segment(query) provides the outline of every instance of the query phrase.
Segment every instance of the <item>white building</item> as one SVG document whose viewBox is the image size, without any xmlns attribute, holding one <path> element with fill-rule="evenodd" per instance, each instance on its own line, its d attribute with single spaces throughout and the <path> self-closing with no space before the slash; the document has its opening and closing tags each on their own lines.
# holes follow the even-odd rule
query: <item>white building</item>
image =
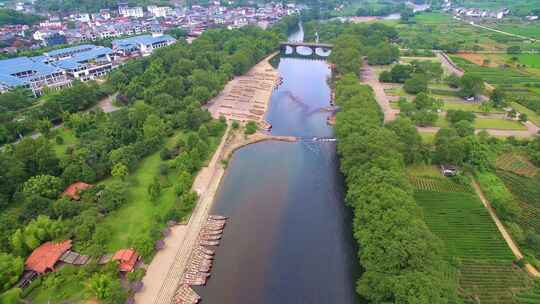
<svg viewBox="0 0 540 304">
<path fill-rule="evenodd" d="M 152 35 L 144 35 L 114 40 L 112 42 L 113 49 L 115 52 L 125 56 L 138 53 L 142 56 L 148 56 L 156 49 L 170 45 L 176 42 L 174 38 L 168 35 L 154 34 Z"/>
<path fill-rule="evenodd" d="M 172 15 L 172 8 L 167 6 L 160 6 L 150 5 L 152 6 L 147 6 L 147 9 L 150 14 L 155 17 L 165 17 L 171 15 Z"/>
<path fill-rule="evenodd" d="M 124 16 L 122 17 L 127 17 L 142 18 L 144 15 L 142 7 L 133 7 L 123 6 L 119 6 L 119 15 Z"/>
</svg>

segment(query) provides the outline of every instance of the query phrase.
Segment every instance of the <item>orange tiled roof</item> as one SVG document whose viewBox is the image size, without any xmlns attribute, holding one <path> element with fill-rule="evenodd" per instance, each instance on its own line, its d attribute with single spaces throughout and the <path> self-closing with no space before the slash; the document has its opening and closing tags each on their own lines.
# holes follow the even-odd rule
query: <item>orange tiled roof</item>
<svg viewBox="0 0 540 304">
<path fill-rule="evenodd" d="M 71 240 L 68 240 L 58 243 L 47 242 L 41 245 L 33 251 L 31 255 L 27 259 L 25 263 L 26 268 L 34 271 L 38 273 L 43 273 L 49 270 L 54 270 L 54 266 L 56 263 L 65 252 L 71 248 L 72 244 Z"/>
<path fill-rule="evenodd" d="M 62 194 L 62 196 L 68 196 L 72 199 L 78 200 L 80 198 L 78 194 L 80 190 L 85 190 L 92 187 L 92 186 L 93 185 L 82 182 L 75 182 L 68 186 Z"/>
<path fill-rule="evenodd" d="M 134 268 L 139 258 L 139 255 L 132 249 L 122 249 L 118 251 L 117 251 L 112 258 L 112 260 L 121 262 L 119 264 L 119 270 L 121 271 L 128 272 L 133 271 Z"/>
</svg>

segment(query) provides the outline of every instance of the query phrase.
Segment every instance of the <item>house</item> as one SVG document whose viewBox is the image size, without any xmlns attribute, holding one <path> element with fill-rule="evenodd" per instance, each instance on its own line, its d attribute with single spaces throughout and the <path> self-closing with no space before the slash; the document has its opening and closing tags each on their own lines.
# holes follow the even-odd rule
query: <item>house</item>
<svg viewBox="0 0 540 304">
<path fill-rule="evenodd" d="M 138 52 L 142 56 L 149 56 L 155 49 L 167 46 L 172 44 L 176 42 L 174 38 L 168 35 L 155 34 L 151 35 L 143 35 L 121 39 L 113 40 L 112 42 L 113 50 L 121 55 L 126 56 L 134 52 Z"/>
<path fill-rule="evenodd" d="M 75 200 L 79 200 L 80 198 L 79 193 L 81 190 L 85 190 L 93 187 L 93 185 L 82 182 L 75 182 L 68 186 L 65 190 L 61 195 L 62 196 L 68 196 L 70 199 Z"/>
<path fill-rule="evenodd" d="M 445 176 L 449 177 L 457 175 L 458 171 L 458 169 L 456 166 L 447 164 L 444 164 L 440 166 L 441 170 L 441 173 Z"/>
<path fill-rule="evenodd" d="M 25 263 L 25 269 L 41 274 L 50 271 L 54 271 L 54 266 L 60 259 L 65 252 L 69 250 L 72 246 L 72 240 L 67 240 L 59 243 L 47 242 L 41 245 L 33 251 L 31 255 L 27 259 Z"/>
<path fill-rule="evenodd" d="M 42 94 L 44 88 L 57 89 L 63 88 L 71 85 L 71 81 L 66 75 L 65 71 L 57 67 L 37 61 L 35 61 L 27 57 L 19 57 L 15 58 L 0 60 L 0 92 L 4 92 L 16 87 L 22 87 L 30 89 L 36 97 Z"/>
<path fill-rule="evenodd" d="M 136 252 L 135 250 L 130 248 L 131 249 L 123 249 L 119 250 L 113 255 L 112 260 L 114 261 L 118 261 L 119 263 L 119 270 L 122 272 L 132 272 L 135 268 L 136 265 L 140 258 L 140 257 Z"/>
<path fill-rule="evenodd" d="M 120 5 L 119 4 L 118 11 L 119 15 L 125 17 L 127 17 L 142 18 L 144 15 L 142 7 L 130 7 L 124 4 Z"/>
</svg>

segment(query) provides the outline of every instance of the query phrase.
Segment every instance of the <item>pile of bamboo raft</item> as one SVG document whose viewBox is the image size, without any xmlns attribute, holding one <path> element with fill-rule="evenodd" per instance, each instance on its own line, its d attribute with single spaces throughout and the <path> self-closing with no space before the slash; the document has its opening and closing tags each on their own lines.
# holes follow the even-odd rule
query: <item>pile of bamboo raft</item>
<svg viewBox="0 0 540 304">
<path fill-rule="evenodd" d="M 205 285 L 207 280 L 210 276 L 210 272 L 212 267 L 215 251 L 204 246 L 218 246 L 223 233 L 227 218 L 219 215 L 210 215 L 200 231 L 197 241 L 198 245 L 193 251 L 190 257 L 182 278 L 181 284 L 176 293 L 174 301 L 175 304 L 194 304 L 200 302 L 200 296 L 190 286 L 200 286 Z"/>
</svg>

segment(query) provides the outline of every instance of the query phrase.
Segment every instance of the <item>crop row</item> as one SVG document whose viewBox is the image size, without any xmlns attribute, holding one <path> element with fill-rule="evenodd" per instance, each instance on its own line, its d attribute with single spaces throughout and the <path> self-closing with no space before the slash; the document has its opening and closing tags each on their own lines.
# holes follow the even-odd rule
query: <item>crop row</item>
<svg viewBox="0 0 540 304">
<path fill-rule="evenodd" d="M 522 211 L 520 216 L 519 219 L 519 224 L 522 225 L 527 228 L 532 229 L 535 231 L 539 232 L 540 230 L 540 208 L 538 208 L 522 202 L 520 202 L 520 206 Z"/>
<path fill-rule="evenodd" d="M 511 172 L 501 170 L 497 170 L 497 174 L 512 193 L 522 201 L 533 206 L 540 208 L 540 181 L 536 179 L 511 173 Z"/>
<path fill-rule="evenodd" d="M 431 191 L 438 192 L 467 192 L 467 190 L 464 186 L 457 184 L 453 182 L 447 178 L 440 177 L 424 176 L 410 176 L 409 179 L 411 183 L 416 189 L 421 190 Z"/>
<path fill-rule="evenodd" d="M 430 229 L 440 238 L 444 241 L 446 250 L 448 256 L 467 258 L 490 260 L 501 260 L 512 261 L 514 257 L 485 209 L 476 196 L 470 193 L 456 192 L 449 192 L 443 193 L 431 191 L 416 191 L 415 198 L 417 202 L 423 209 L 426 223 Z"/>
<path fill-rule="evenodd" d="M 518 298 L 513 295 L 517 292 L 524 292 L 530 289 L 532 282 L 521 270 L 510 262 L 467 260 L 462 260 L 460 267 L 460 284 L 465 294 L 472 298 L 478 299 L 480 303 L 495 304 L 508 304 L 517 303 Z"/>
<path fill-rule="evenodd" d="M 520 155 L 513 153 L 505 153 L 497 158 L 496 162 L 496 166 L 501 169 L 506 171 L 510 171 L 517 174 L 522 175 L 526 175 L 524 176 L 530 177 L 534 176 L 538 171 L 536 167 L 529 161 L 524 157 Z"/>
</svg>

